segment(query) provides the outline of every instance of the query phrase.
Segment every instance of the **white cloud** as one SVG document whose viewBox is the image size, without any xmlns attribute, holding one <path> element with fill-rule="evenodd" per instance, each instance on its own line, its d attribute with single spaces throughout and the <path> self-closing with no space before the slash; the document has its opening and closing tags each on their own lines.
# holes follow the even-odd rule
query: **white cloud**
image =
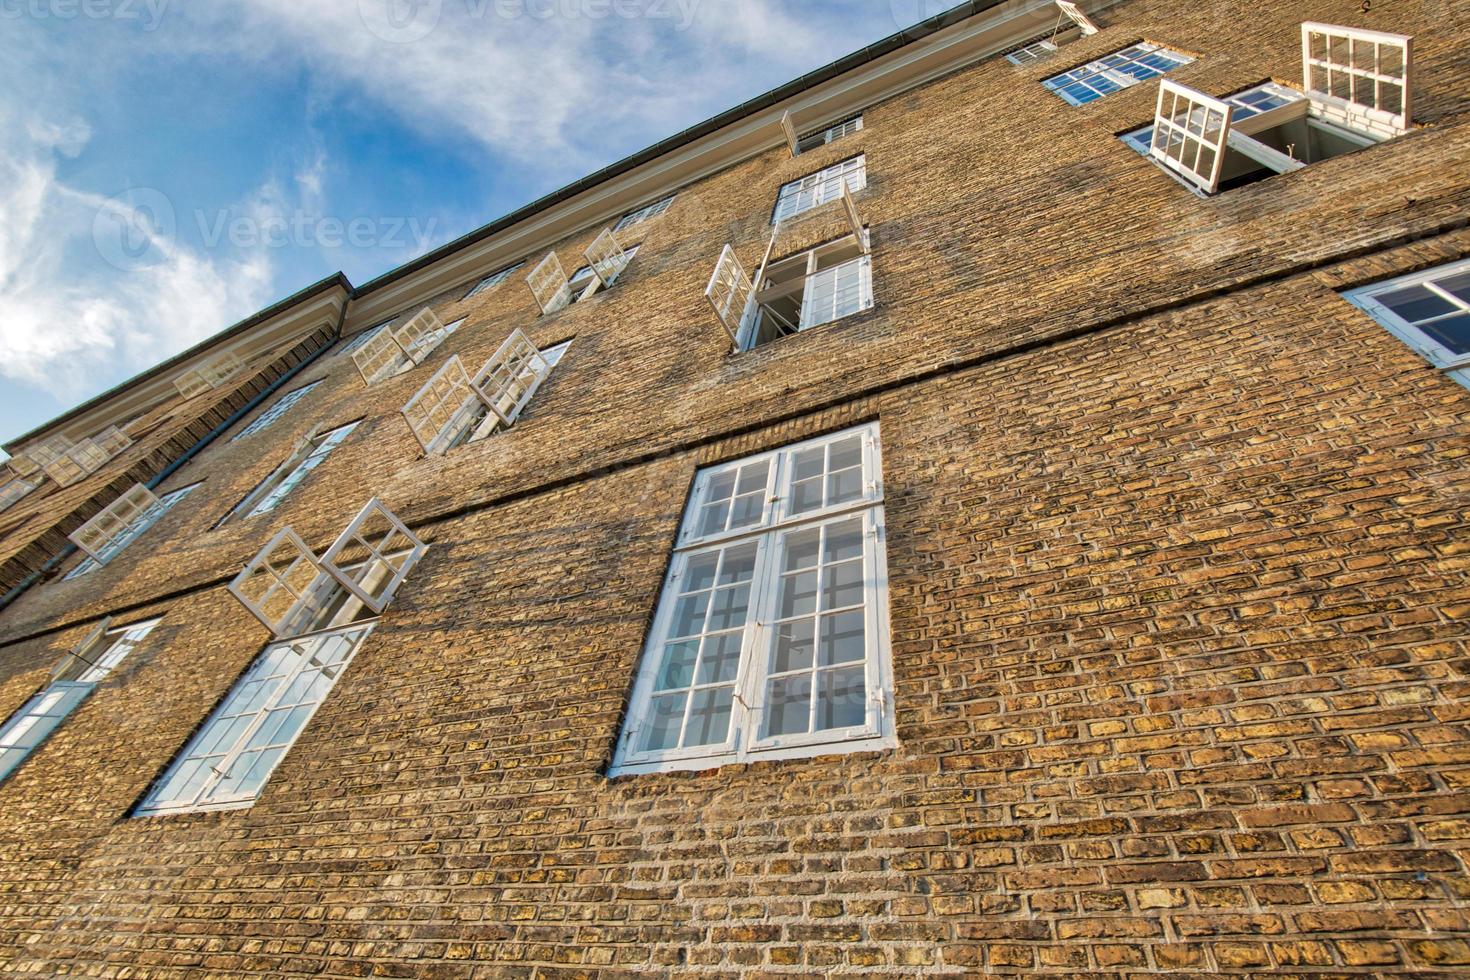
<svg viewBox="0 0 1470 980">
<path fill-rule="evenodd" d="M 264 253 L 215 257 L 183 248 L 167 238 L 153 239 L 142 262 L 119 269 L 75 260 L 98 245 L 93 236 L 99 213 L 121 220 L 119 227 L 142 228 L 124 202 L 109 201 L 71 187 L 58 176 L 58 156 L 79 154 L 89 135 L 83 122 L 26 118 L 14 110 L 0 116 L 0 212 L 8 218 L 0 226 L 0 345 L 8 354 L 0 363 L 0 377 L 47 391 L 67 401 L 95 393 L 100 378 L 106 385 L 179 351 L 268 302 L 272 292 L 270 259 Z"/>
</svg>

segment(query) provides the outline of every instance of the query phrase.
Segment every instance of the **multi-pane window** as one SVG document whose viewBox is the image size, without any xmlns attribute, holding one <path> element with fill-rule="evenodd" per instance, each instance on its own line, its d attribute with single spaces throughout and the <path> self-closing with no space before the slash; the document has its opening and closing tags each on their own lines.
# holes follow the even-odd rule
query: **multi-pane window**
<svg viewBox="0 0 1470 980">
<path fill-rule="evenodd" d="M 1368 313 L 1401 340 L 1460 383 L 1470 387 L 1470 258 L 1358 289 L 1344 294 L 1347 299 Z"/>
<path fill-rule="evenodd" d="M 572 292 L 570 303 L 575 303 L 589 295 L 588 289 L 595 279 L 595 270 L 593 265 L 589 263 L 578 268 L 568 279 Z M 630 262 L 637 254 L 641 247 L 640 243 L 624 249 L 625 261 Z"/>
<path fill-rule="evenodd" d="M 18 476 L 0 483 L 0 513 L 14 505 L 39 486 L 39 482 Z"/>
<path fill-rule="evenodd" d="M 391 320 L 376 326 L 363 330 L 346 342 L 338 353 L 349 356 L 357 351 L 392 324 Z"/>
<path fill-rule="evenodd" d="M 866 251 L 866 234 L 864 239 L 860 241 L 850 236 L 769 264 L 755 285 L 754 300 L 744 318 L 736 341 L 739 349 L 747 349 L 873 308 L 872 257 Z"/>
<path fill-rule="evenodd" d="M 499 270 L 483 278 L 472 287 L 463 298 L 468 299 L 478 295 L 503 283 L 524 266 L 525 262 L 522 260 Z"/>
<path fill-rule="evenodd" d="M 0 726 L 0 779 L 4 779 L 34 751 L 92 691 L 149 633 L 157 625 L 158 619 L 117 629 L 99 629 L 85 643 L 68 655 L 55 673 L 51 683 Z"/>
<path fill-rule="evenodd" d="M 614 774 L 711 767 L 732 762 L 874 749 L 892 744 L 891 668 L 889 664 L 885 551 L 878 428 L 872 424 L 702 471 L 696 481 L 642 661 L 614 765 Z"/>
<path fill-rule="evenodd" d="M 230 441 L 239 441 L 268 428 L 286 414 L 321 382 L 317 381 L 293 390 L 280 398 L 277 402 L 260 415 Z"/>
<path fill-rule="evenodd" d="M 288 527 L 282 529 L 229 584 L 229 591 L 271 631 L 273 638 L 149 791 L 135 814 L 144 816 L 250 805 L 349 665 L 355 654 L 428 547 L 377 499 L 371 500 L 320 558 Z"/>
<path fill-rule="evenodd" d="M 220 524 L 236 518 L 250 518 L 273 510 L 350 435 L 359 423 L 354 422 L 301 441 L 289 459 L 275 470 L 240 502 Z"/>
<path fill-rule="evenodd" d="M 436 455 L 484 438 L 501 429 L 511 427 L 571 344 L 570 340 L 541 351 L 518 329 L 472 377 L 457 356 L 450 359 L 401 410 L 426 454 Z"/>
<path fill-rule="evenodd" d="M 249 805 L 334 686 L 374 625 L 366 623 L 275 643 L 261 654 L 149 793 L 136 812 L 143 816 Z"/>
<path fill-rule="evenodd" d="M 866 168 L 865 155 L 860 155 L 784 185 L 779 192 L 773 220 L 777 222 L 790 218 L 827 203 L 841 198 L 844 184 L 854 194 L 866 188 Z"/>
<path fill-rule="evenodd" d="M 669 196 L 624 215 L 614 227 L 613 231 L 618 232 L 664 213 L 673 203 L 677 195 L 669 195 Z"/>
<path fill-rule="evenodd" d="M 1042 83 L 1072 105 L 1082 105 L 1123 89 L 1160 76 L 1192 61 L 1192 57 L 1143 41 L 1071 70 L 1045 79 Z"/>
<path fill-rule="evenodd" d="M 800 137 L 797 143 L 797 153 L 806 153 L 858 132 L 863 129 L 863 115 L 859 114 Z"/>
<path fill-rule="evenodd" d="M 65 576 L 65 580 L 72 580 L 88 574 L 111 561 L 161 519 L 201 484 L 194 484 L 157 497 L 137 487 L 73 534 L 72 538 L 87 550 L 87 557 Z"/>
</svg>

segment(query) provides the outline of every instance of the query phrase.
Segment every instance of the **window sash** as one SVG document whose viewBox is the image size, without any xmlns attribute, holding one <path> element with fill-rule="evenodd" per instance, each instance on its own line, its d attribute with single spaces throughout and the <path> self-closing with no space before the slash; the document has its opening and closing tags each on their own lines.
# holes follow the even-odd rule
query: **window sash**
<svg viewBox="0 0 1470 980">
<path fill-rule="evenodd" d="M 1218 188 L 1235 106 L 1163 78 L 1160 83 L 1150 148 L 1152 158 L 1178 174 L 1207 194 L 1215 193 Z"/>
<path fill-rule="evenodd" d="M 1057 53 L 1057 46 L 1055 42 L 1049 39 L 1043 39 L 1027 45 L 1006 55 L 1007 60 L 1014 66 L 1023 67 L 1037 61 L 1048 58 Z"/>
<path fill-rule="evenodd" d="M 17 476 L 0 485 L 0 512 L 7 510 L 37 488 L 40 483 L 25 478 Z"/>
<path fill-rule="evenodd" d="M 81 548 L 88 556 L 65 576 L 65 580 L 72 580 L 83 576 L 109 563 L 165 516 L 175 506 L 202 484 L 193 484 L 157 498 L 143 511 L 129 518 L 126 523 L 93 553 L 86 548 Z M 72 541 L 82 547 L 74 535 Z M 76 535 L 83 533 L 80 528 Z"/>
<path fill-rule="evenodd" d="M 871 256 L 865 255 L 816 272 L 807 277 L 802 300 L 800 329 L 804 330 L 843 318 L 870 309 L 874 303 L 872 285 Z"/>
<path fill-rule="evenodd" d="M 271 643 L 232 687 L 225 699 L 174 760 L 136 811 L 139 816 L 244 806 L 257 799 L 276 768 L 287 755 L 349 665 L 375 624 L 366 623 L 305 637 Z"/>
<path fill-rule="evenodd" d="M 0 727 L 0 780 L 7 778 L 26 758 L 48 739 L 54 731 L 82 702 L 92 691 L 95 685 L 72 682 L 54 682 L 32 698 Z"/>
<path fill-rule="evenodd" d="M 1073 106 L 1080 106 L 1126 88 L 1157 77 L 1193 61 L 1192 57 L 1146 42 L 1142 42 L 1111 53 L 1094 61 L 1043 80 L 1043 85 Z"/>
<path fill-rule="evenodd" d="M 1347 128 L 1385 138 L 1407 133 L 1411 119 L 1412 39 L 1408 36 L 1314 22 L 1302 23 L 1303 86 L 1320 116 Z M 1371 56 L 1361 57 L 1365 49 Z"/>
<path fill-rule="evenodd" d="M 623 230 L 662 214 L 671 206 L 678 194 L 671 194 L 659 200 L 624 215 L 617 223 L 612 230 L 615 232 Z"/>
<path fill-rule="evenodd" d="M 749 761 L 769 753 L 803 753 L 887 738 L 893 730 L 888 701 L 891 684 L 887 632 L 887 579 L 876 423 L 705 470 L 696 479 L 677 546 L 642 656 L 630 709 L 613 767 L 615 772 L 638 772 Z M 838 728 L 809 730 L 788 734 L 767 734 L 763 729 L 771 706 L 767 698 L 781 621 L 813 623 L 808 677 L 857 671 L 857 660 L 819 667 L 817 622 L 825 622 L 825 589 L 819 587 L 810 609 L 799 608 L 782 618 L 780 606 L 785 547 L 796 536 L 807 537 L 856 524 L 859 529 L 861 603 L 850 601 L 854 584 L 848 578 L 833 614 L 850 625 L 860 608 L 865 646 L 861 670 L 865 692 L 861 718 Z M 662 695 L 669 706 L 680 705 L 682 726 L 696 715 L 694 691 L 729 686 L 727 675 L 706 673 L 712 638 L 731 638 L 739 633 L 740 648 L 724 740 L 701 746 L 649 747 L 650 731 L 658 731 L 653 702 Z M 700 526 L 712 486 L 727 487 L 730 475 L 768 463 L 759 519 L 705 534 Z M 717 601 L 725 566 L 709 568 L 712 555 L 724 561 L 735 552 L 754 554 L 746 616 L 742 622 L 731 622 L 728 612 L 739 603 Z M 854 437 L 860 443 L 862 493 L 825 495 L 798 507 L 796 486 L 847 471 Z M 814 684 L 807 689 L 809 711 L 815 710 Z M 850 572 L 852 558 L 838 554 L 845 568 Z M 670 679 L 671 663 L 682 668 Z M 683 657 L 667 657 L 671 648 Z M 807 464 L 820 460 L 818 471 Z"/>
<path fill-rule="evenodd" d="M 284 395 L 240 432 L 232 438 L 232 442 L 240 441 L 268 428 L 285 415 L 308 394 L 322 382 L 317 381 L 295 389 Z"/>
<path fill-rule="evenodd" d="M 322 557 L 320 567 L 376 614 L 383 613 L 409 574 L 427 551 L 427 545 L 407 528 L 399 518 L 375 497 L 359 513 Z"/>
<path fill-rule="evenodd" d="M 526 261 L 522 260 L 499 270 L 485 277 L 475 284 L 462 299 L 469 299 L 505 282 L 520 269 L 525 265 Z"/>
<path fill-rule="evenodd" d="M 860 155 L 786 184 L 780 189 L 773 218 L 773 224 L 793 217 L 840 198 L 844 184 L 852 194 L 866 188 L 866 155 Z"/>
<path fill-rule="evenodd" d="M 829 125 L 823 128 L 800 137 L 797 142 L 797 154 L 808 152 L 858 132 L 864 128 L 863 114 L 859 114 Z"/>
<path fill-rule="evenodd" d="M 102 626 L 65 657 L 53 674 L 54 682 L 68 682 L 95 684 L 106 678 L 151 632 L 162 619 L 155 619 L 123 627 L 109 628 L 105 620 Z"/>
<path fill-rule="evenodd" d="M 527 277 L 527 283 L 543 314 L 548 315 L 564 308 L 572 302 L 572 288 L 558 257 L 554 251 L 549 253 Z"/>
<path fill-rule="evenodd" d="M 304 454 L 298 453 L 270 475 L 237 506 L 235 513 L 244 512 L 245 519 L 272 511 L 316 468 L 321 465 L 340 443 L 344 441 L 360 423 L 353 422 L 310 440 Z"/>
<path fill-rule="evenodd" d="M 1470 367 L 1470 353 L 1456 351 L 1422 328 L 1459 315 L 1470 315 L 1470 302 L 1444 288 L 1440 283 L 1453 278 L 1470 275 L 1470 258 L 1459 261 L 1373 284 L 1346 293 L 1344 298 L 1366 312 L 1399 339 L 1437 367 L 1453 373 Z M 1380 297 L 1418 286 L 1451 308 L 1444 314 L 1411 322 L 1382 301 Z"/>
</svg>

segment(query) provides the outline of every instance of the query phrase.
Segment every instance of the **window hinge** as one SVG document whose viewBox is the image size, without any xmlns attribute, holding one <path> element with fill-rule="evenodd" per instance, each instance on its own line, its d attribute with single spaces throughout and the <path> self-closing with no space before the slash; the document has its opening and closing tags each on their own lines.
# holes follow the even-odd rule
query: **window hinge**
<svg viewBox="0 0 1470 980">
<path fill-rule="evenodd" d="M 876 705 L 879 725 L 883 724 L 886 716 L 886 695 L 882 690 L 876 690 L 870 699 Z"/>
</svg>

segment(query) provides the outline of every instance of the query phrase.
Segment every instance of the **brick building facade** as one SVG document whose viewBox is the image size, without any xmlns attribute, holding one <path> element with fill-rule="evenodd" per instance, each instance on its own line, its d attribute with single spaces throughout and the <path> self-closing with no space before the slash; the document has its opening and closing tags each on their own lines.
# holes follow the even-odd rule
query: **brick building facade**
<svg viewBox="0 0 1470 980">
<path fill-rule="evenodd" d="M 1470 974 L 1470 681 L 1466 677 L 1470 393 L 1455 374 L 1470 303 L 1469 3 L 1318 0 L 1252 7 L 1146 0 L 1089 6 L 1080 28 L 1043 3 L 966 6 L 715 119 L 360 288 L 338 276 L 308 289 L 7 447 L 33 462 L 114 424 L 133 441 L 80 479 L 14 474 L 38 485 L 0 512 L 0 746 L 17 745 L 0 789 L 0 976 L 328 976 Z M 1170 170 L 1118 138 L 1154 121 L 1164 80 L 1215 100 L 1271 83 L 1302 95 L 1304 21 L 1413 37 L 1408 132 L 1262 180 Z M 786 285 L 756 284 L 793 328 L 760 344 L 736 277 L 705 295 L 727 243 L 746 276 L 825 245 Z M 311 585 L 289 611 L 237 575 L 289 526 Z M 1102 65 L 1104 96 L 1066 99 L 1047 80 L 1144 42 L 1168 53 L 1144 79 Z M 433 377 L 485 425 L 427 450 L 401 409 L 434 399 Z M 383 556 L 329 546 L 373 497 L 404 524 Z M 553 313 L 560 278 L 534 295 L 546 251 L 614 282 Z M 109 531 L 94 518 L 140 483 L 157 497 Z M 33 747 L 16 734 L 17 718 L 41 719 L 49 691 L 60 721 Z M 799 541 L 821 532 L 807 598 L 796 597 Z M 815 505 L 799 504 L 805 445 L 821 448 Z M 427 307 L 448 335 L 386 341 Z M 775 667 L 804 659 L 801 722 L 781 722 L 797 683 Z M 250 757 L 267 699 L 284 734 Z M 682 595 L 712 596 L 697 627 L 680 627 Z M 782 187 L 861 158 L 865 179 L 835 178 Z M 274 649 L 301 689 L 265 685 Z M 637 256 L 622 262 L 593 242 L 607 229 Z M 733 296 L 735 342 L 711 307 Z M 395 361 L 370 385 L 366 351 Z M 865 460 L 842 476 L 848 437 Z"/>
</svg>

